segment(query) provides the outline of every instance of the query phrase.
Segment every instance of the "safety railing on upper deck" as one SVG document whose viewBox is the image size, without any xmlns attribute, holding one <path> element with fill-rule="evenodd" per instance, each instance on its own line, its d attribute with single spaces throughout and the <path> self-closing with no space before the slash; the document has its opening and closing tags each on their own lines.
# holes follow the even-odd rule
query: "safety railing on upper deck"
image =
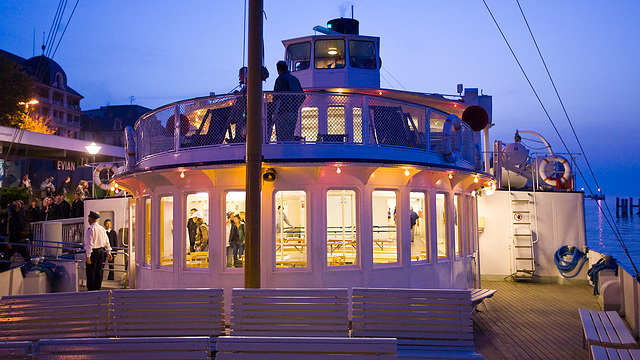
<svg viewBox="0 0 640 360">
<path fill-rule="evenodd" d="M 447 114 L 433 108 L 371 96 L 315 92 L 297 93 L 284 93 L 264 92 L 262 104 L 263 138 L 266 146 L 273 144 L 309 145 L 330 143 L 371 147 L 391 147 L 423 152 L 442 153 L 445 148 L 444 140 L 452 141 L 452 149 L 460 148 L 462 154 L 459 158 L 474 166 L 478 160 L 472 131 L 464 122 L 460 131 L 461 144 L 456 144 L 458 135 L 444 136 L 443 129 Z M 175 103 L 146 114 L 138 120 L 135 127 L 138 161 L 159 154 L 196 148 L 244 145 L 246 137 L 246 96 L 242 94 L 231 94 L 194 99 Z"/>
</svg>

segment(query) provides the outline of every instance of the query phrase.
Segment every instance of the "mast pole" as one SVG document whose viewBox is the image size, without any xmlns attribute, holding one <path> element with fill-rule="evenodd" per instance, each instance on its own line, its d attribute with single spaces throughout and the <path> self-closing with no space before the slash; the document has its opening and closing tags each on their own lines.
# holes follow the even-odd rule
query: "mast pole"
<svg viewBox="0 0 640 360">
<path fill-rule="evenodd" d="M 249 0 L 248 24 L 248 68 L 247 91 L 247 124 L 246 147 L 246 213 L 245 234 L 246 250 L 244 280 L 245 288 L 260 288 L 261 284 L 260 246 L 261 216 L 261 203 L 262 141 L 262 82 L 261 75 L 262 71 L 263 5 L 263 0 Z"/>
</svg>

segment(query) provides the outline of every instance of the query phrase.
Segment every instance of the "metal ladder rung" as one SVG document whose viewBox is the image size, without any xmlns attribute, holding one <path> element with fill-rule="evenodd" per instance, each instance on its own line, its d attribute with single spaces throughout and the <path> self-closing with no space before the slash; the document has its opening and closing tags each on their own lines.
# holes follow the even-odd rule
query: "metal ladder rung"
<svg viewBox="0 0 640 360">
<path fill-rule="evenodd" d="M 515 236 L 532 236 L 532 233 L 515 233 L 517 234 L 512 234 Z"/>
<path fill-rule="evenodd" d="M 517 261 L 524 260 L 531 261 L 529 260 L 534 260 L 534 258 L 530 257 L 522 258 L 517 257 L 516 260 Z"/>
<path fill-rule="evenodd" d="M 518 248 L 531 248 L 534 246 L 528 245 L 516 245 L 513 247 Z"/>
<path fill-rule="evenodd" d="M 514 222 L 511 224 L 516 225 L 531 225 L 531 223 L 529 222 Z"/>
</svg>

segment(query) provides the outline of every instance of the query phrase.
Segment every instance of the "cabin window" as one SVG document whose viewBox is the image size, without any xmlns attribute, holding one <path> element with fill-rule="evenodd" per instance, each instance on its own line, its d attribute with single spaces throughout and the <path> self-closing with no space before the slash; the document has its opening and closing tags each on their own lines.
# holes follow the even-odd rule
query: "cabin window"
<svg viewBox="0 0 640 360">
<path fill-rule="evenodd" d="M 474 197 L 467 195 L 467 205 L 468 227 L 468 245 L 468 254 L 473 254 L 475 250 L 475 243 L 478 232 L 477 227 L 477 210 L 475 201 Z"/>
<path fill-rule="evenodd" d="M 438 258 L 444 258 L 448 257 L 447 229 L 447 212 L 446 195 L 442 193 L 436 193 L 436 224 L 437 246 Z"/>
<path fill-rule="evenodd" d="M 349 61 L 350 67 L 354 68 L 367 69 L 377 69 L 376 59 L 377 59 L 375 46 L 375 42 L 368 41 L 350 40 L 349 43 Z"/>
<path fill-rule="evenodd" d="M 373 226 L 372 230 L 373 248 L 373 263 L 394 263 L 398 262 L 397 251 L 396 211 L 396 193 L 393 191 L 383 191 L 377 190 L 372 192 L 372 206 Z"/>
<path fill-rule="evenodd" d="M 315 47 L 314 55 L 315 61 L 315 69 L 330 69 L 345 68 L 345 44 L 343 39 L 327 39 L 325 40 L 315 40 Z"/>
<path fill-rule="evenodd" d="M 187 239 L 185 246 L 186 262 L 186 267 L 208 267 L 209 261 L 209 238 L 211 234 L 209 226 L 209 194 L 204 192 L 187 195 L 186 200 L 186 234 L 185 238 Z"/>
<path fill-rule="evenodd" d="M 122 240 L 123 246 L 129 246 L 130 250 L 130 253 L 135 253 L 136 235 L 136 204 L 135 199 L 131 199 L 130 202 L 129 216 L 130 216 L 129 222 L 131 231 L 128 238 L 132 240 L 128 244 Z M 128 255 L 125 258 L 125 266 L 128 266 L 127 262 L 129 261 Z"/>
<path fill-rule="evenodd" d="M 303 42 L 305 43 L 292 44 L 287 47 L 286 56 L 286 60 L 289 72 L 293 72 L 307 69 L 310 67 L 311 49 L 311 42 Z"/>
<path fill-rule="evenodd" d="M 307 267 L 307 261 L 306 210 L 306 193 L 303 191 L 278 191 L 275 195 L 274 209 L 275 213 L 275 241 L 276 267 L 282 268 L 301 267 Z"/>
<path fill-rule="evenodd" d="M 427 210 L 425 193 L 421 192 L 411 192 L 410 195 L 409 213 L 411 238 L 411 261 L 429 260 L 430 248 L 427 235 L 427 228 L 428 228 L 426 220 L 427 217 L 426 208 Z"/>
<path fill-rule="evenodd" d="M 327 260 L 328 266 L 336 266 L 353 265 L 357 264 L 357 232 L 356 193 L 352 190 L 329 190 L 327 194 Z"/>
<path fill-rule="evenodd" d="M 144 218 L 145 232 L 144 237 L 145 235 L 144 244 L 144 265 L 151 265 L 151 199 L 147 197 L 143 199 L 144 203 Z"/>
<path fill-rule="evenodd" d="M 244 266 L 245 234 L 244 224 L 246 204 L 246 191 L 229 191 L 226 196 L 225 234 L 222 238 L 225 244 L 226 256 L 226 268 L 241 268 Z"/>
<path fill-rule="evenodd" d="M 463 226 L 462 226 L 464 219 L 464 207 L 462 202 L 463 198 L 459 194 L 454 194 L 454 210 L 453 214 L 454 232 L 453 231 L 454 239 L 454 248 L 456 256 L 461 256 L 463 248 Z"/>
<path fill-rule="evenodd" d="M 160 266 L 173 266 L 173 196 L 164 196 L 160 198 L 160 230 L 159 234 L 160 242 Z"/>
</svg>

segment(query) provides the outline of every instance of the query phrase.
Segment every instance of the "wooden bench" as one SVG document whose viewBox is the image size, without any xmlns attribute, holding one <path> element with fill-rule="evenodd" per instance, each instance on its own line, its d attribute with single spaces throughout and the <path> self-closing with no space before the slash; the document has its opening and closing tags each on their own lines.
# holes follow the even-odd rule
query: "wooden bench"
<svg viewBox="0 0 640 360">
<path fill-rule="evenodd" d="M 354 288 L 352 296 L 353 315 L 352 324 L 352 337 L 386 337 L 397 338 L 399 359 L 439 358 L 446 359 L 458 359 L 483 358 L 475 352 L 472 323 L 472 308 L 469 290 L 413 289 L 378 289 Z"/>
<path fill-rule="evenodd" d="M 31 359 L 32 350 L 33 344 L 31 341 L 16 341 L 14 342 L 0 342 L 0 359 Z"/>
<path fill-rule="evenodd" d="M 108 328 L 110 291 L 79 292 L 5 296 L 0 303 L 0 340 L 5 341 L 16 341 L 20 340 L 35 341 L 42 339 L 59 338 L 106 337 Z"/>
<path fill-rule="evenodd" d="M 348 289 L 232 289 L 231 318 L 231 335 L 253 336 L 308 337 L 318 336 L 323 337 L 348 337 L 349 333 L 348 304 Z"/>
<path fill-rule="evenodd" d="M 326 360 L 336 359 L 373 360 L 389 360 L 396 359 L 397 344 L 395 339 L 380 339 L 333 337 L 263 337 L 231 336 L 218 338 L 216 360 L 298 360 L 302 359 L 307 360 L 321 359 Z"/>
<path fill-rule="evenodd" d="M 583 309 L 579 309 L 579 313 L 581 318 L 583 329 L 583 346 L 588 345 L 588 346 L 597 345 L 615 348 L 635 348 L 637 344 L 635 340 L 617 312 L 613 311 L 598 311 Z"/>
<path fill-rule="evenodd" d="M 483 303 L 484 299 L 490 298 L 491 297 L 495 294 L 497 290 L 481 289 L 472 289 L 471 292 L 471 301 L 473 309 L 475 310 L 480 303 Z M 485 306 L 486 308 L 486 303 Z"/>
<path fill-rule="evenodd" d="M 640 349 L 620 349 L 603 347 L 594 345 L 595 346 L 591 346 L 591 351 L 590 355 L 592 359 L 597 360 L 636 360 L 640 359 Z"/>
<path fill-rule="evenodd" d="M 81 359 L 104 360 L 182 359 L 205 360 L 210 360 L 209 337 L 136 337 L 134 338 L 94 338 L 72 339 L 49 339 L 38 341 L 34 347 L 34 360 L 58 360 Z"/>
<path fill-rule="evenodd" d="M 157 290 L 112 290 L 108 337 L 157 337 L 206 336 L 211 339 L 211 350 L 215 351 L 216 338 L 224 334 L 224 316 L 223 289 L 161 289 Z"/>
</svg>

